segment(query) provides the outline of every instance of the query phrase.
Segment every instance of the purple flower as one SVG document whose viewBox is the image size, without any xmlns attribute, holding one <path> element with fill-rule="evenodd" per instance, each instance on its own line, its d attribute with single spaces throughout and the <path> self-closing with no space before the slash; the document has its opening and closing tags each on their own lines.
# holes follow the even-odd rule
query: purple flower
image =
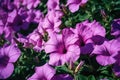
<svg viewBox="0 0 120 80">
<path fill-rule="evenodd" d="M 5 25 L 7 21 L 8 13 L 1 8 L 0 9 L 0 26 L 4 26 Z"/>
<path fill-rule="evenodd" d="M 4 34 L 4 38 L 9 41 L 12 42 L 14 36 L 14 32 L 11 27 L 7 26 L 6 25 L 3 29 L 2 27 L 3 31 L 2 34 Z"/>
<path fill-rule="evenodd" d="M 13 63 L 15 63 L 19 57 L 21 52 L 20 51 L 17 46 L 16 47 L 13 43 L 13 45 L 5 46 L 2 48 L 0 48 L 0 79 L 5 79 L 9 77 L 10 77 L 10 76 L 13 72 L 14 71 L 14 67 Z"/>
<path fill-rule="evenodd" d="M 48 53 L 50 53 L 50 57 L 49 64 L 56 66 L 58 65 L 62 65 L 66 63 L 69 63 L 70 61 L 74 62 L 79 58 L 80 54 L 80 50 L 78 45 L 75 45 L 75 43 L 78 39 L 78 36 L 74 34 L 71 30 L 66 28 L 67 29 L 62 30 L 62 34 L 58 34 L 54 33 L 54 32 L 50 34 L 50 38 L 45 44 L 45 51 Z"/>
<path fill-rule="evenodd" d="M 55 75 L 55 71 L 51 66 L 46 63 L 46 64 L 40 67 L 36 67 L 35 69 L 35 73 L 27 80 L 51 80 L 51 78 Z"/>
<path fill-rule="evenodd" d="M 23 5 L 21 5 L 23 2 L 23 0 L 14 0 L 13 4 L 17 7 L 16 8 L 20 9 L 19 8 Z"/>
<path fill-rule="evenodd" d="M 112 23 L 111 27 L 112 25 L 111 30 L 111 35 L 116 36 L 114 37 L 119 37 L 120 35 L 120 19 L 115 19 Z"/>
<path fill-rule="evenodd" d="M 4 31 L 5 23 L 6 25 L 8 15 L 7 12 L 5 12 L 1 7 L 0 9 L 0 35 L 2 35 Z"/>
<path fill-rule="evenodd" d="M 55 75 L 56 72 L 54 68 L 52 68 L 47 62 L 45 65 L 38 67 L 35 68 L 35 73 L 29 78 L 27 79 L 30 80 L 73 80 L 73 78 L 68 74 L 63 74 Z"/>
<path fill-rule="evenodd" d="M 18 34 L 19 38 L 16 39 L 21 43 L 23 43 L 23 47 L 30 48 L 32 48 L 36 51 L 41 51 L 43 48 L 43 44 L 44 42 L 42 38 L 42 34 L 37 31 L 39 30 L 35 29 L 34 31 L 27 36 L 26 37 L 20 34 Z"/>
<path fill-rule="evenodd" d="M 116 62 L 116 59 L 114 58 L 118 53 L 118 52 L 120 49 L 120 39 L 114 39 L 116 40 L 106 41 L 101 45 L 96 45 L 94 51 L 92 53 L 97 55 L 96 59 L 99 64 L 103 66 L 110 65 Z"/>
<path fill-rule="evenodd" d="M 59 0 L 48 0 L 47 5 L 48 10 L 54 10 L 52 9 L 56 10 L 59 10 L 60 9 L 59 6 Z"/>
<path fill-rule="evenodd" d="M 36 30 L 27 36 L 28 42 L 28 43 L 33 45 L 33 49 L 38 50 L 36 51 L 41 51 L 43 46 L 43 44 L 42 35 Z"/>
<path fill-rule="evenodd" d="M 114 65 L 113 67 L 113 71 L 116 76 L 120 77 L 120 50 L 119 50 L 117 55 L 115 57 L 116 61 L 117 60 Z"/>
<path fill-rule="evenodd" d="M 20 8 L 19 10 L 15 9 L 11 12 L 8 14 L 7 23 L 9 23 L 5 26 L 9 26 L 15 31 L 20 31 L 22 29 L 23 30 L 27 30 L 29 28 L 29 24 L 32 22 L 36 23 L 40 23 L 38 22 L 43 18 L 43 14 L 39 11 L 31 9 L 32 10 L 23 9 L 25 8 Z"/>
<path fill-rule="evenodd" d="M 0 7 L 6 11 L 8 12 L 13 10 L 15 6 L 14 5 L 11 0 L 3 0 L 1 1 L 0 2 Z"/>
<path fill-rule="evenodd" d="M 42 25 L 44 29 L 47 29 L 45 30 L 50 29 L 51 29 L 56 32 L 60 32 L 60 26 L 62 22 L 61 19 L 63 15 L 63 14 L 60 10 L 56 11 L 58 10 L 52 10 L 48 12 L 44 20 Z"/>
<path fill-rule="evenodd" d="M 116 59 L 116 61 L 113 67 L 113 71 L 116 76 L 120 77 L 120 67 L 119 69 L 120 65 L 120 38 L 118 38 L 116 39 L 117 43 L 116 44 L 117 46 L 113 46 L 117 48 L 118 47 L 119 50 L 115 51 L 117 52 L 117 56 L 116 54 L 114 58 Z"/>
<path fill-rule="evenodd" d="M 57 75 L 53 76 L 54 77 L 50 80 L 75 80 L 68 74 L 59 74 L 61 75 Z"/>
<path fill-rule="evenodd" d="M 82 6 L 87 3 L 88 0 L 68 0 L 67 2 L 67 6 L 68 6 L 70 11 L 73 13 L 77 11 L 78 9 L 79 11 L 79 7 Z"/>
<path fill-rule="evenodd" d="M 77 34 L 78 34 L 79 38 L 79 41 L 77 43 L 80 47 L 82 55 L 83 54 L 87 54 L 92 52 L 94 48 L 94 45 L 101 44 L 103 43 L 105 35 L 105 31 L 104 27 L 102 27 L 99 23 L 94 20 L 94 21 L 90 23 L 88 20 L 85 21 L 77 24 L 75 29 L 71 29 Z"/>
</svg>

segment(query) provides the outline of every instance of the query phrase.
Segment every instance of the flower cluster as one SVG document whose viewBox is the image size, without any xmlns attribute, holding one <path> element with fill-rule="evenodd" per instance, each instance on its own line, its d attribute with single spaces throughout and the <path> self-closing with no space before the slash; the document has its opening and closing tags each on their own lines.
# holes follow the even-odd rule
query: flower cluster
<svg viewBox="0 0 120 80">
<path fill-rule="evenodd" d="M 23 44 L 23 48 L 29 48 L 33 49 L 37 52 L 41 52 L 43 50 L 45 51 L 48 56 L 49 54 L 49 60 L 45 65 L 41 66 L 35 68 L 35 72 L 32 76 L 27 79 L 30 80 L 74 80 L 73 76 L 69 74 L 58 74 L 56 73 L 56 69 L 53 67 L 62 66 L 66 64 L 67 64 L 73 67 L 72 64 L 73 64 L 77 61 L 78 61 L 82 54 L 83 55 L 89 55 L 89 57 L 96 56 L 96 60 L 100 65 L 104 66 L 113 65 L 113 72 L 114 72 L 116 76 L 120 76 L 120 58 L 119 60 L 120 52 L 120 19 L 116 19 L 112 21 L 111 28 L 111 34 L 114 38 L 110 40 L 106 38 L 106 31 L 104 27 L 99 22 L 95 20 L 90 22 L 89 20 L 86 20 L 82 22 L 77 23 L 74 28 L 62 27 L 62 17 L 66 15 L 65 14 L 63 8 L 67 6 L 71 13 L 74 13 L 80 9 L 78 8 L 85 6 L 88 0 L 67 0 L 67 2 L 65 6 L 61 5 L 59 0 L 48 0 L 46 6 L 47 4 L 47 12 L 45 16 L 40 10 L 36 9 L 39 4 L 41 4 L 41 0 L 12 0 L 14 1 L 8 0 L 0 0 L 0 79 L 5 79 L 11 76 L 14 70 L 13 62 L 14 64 L 20 56 L 21 51 L 18 47 L 20 42 L 21 43 Z M 37 24 L 37 28 L 35 28 L 32 32 L 27 35 L 22 34 L 21 31 L 26 31 L 30 29 L 32 23 Z M 80 62 L 80 64 L 74 69 L 73 73 L 76 73 L 84 63 L 85 62 Z M 1 45 L 2 37 L 2 35 L 7 42 Z"/>
</svg>

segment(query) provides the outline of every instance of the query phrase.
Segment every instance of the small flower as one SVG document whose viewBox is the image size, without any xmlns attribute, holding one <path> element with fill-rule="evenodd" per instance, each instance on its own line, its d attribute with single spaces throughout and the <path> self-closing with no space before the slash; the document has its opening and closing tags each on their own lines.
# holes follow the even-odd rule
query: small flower
<svg viewBox="0 0 120 80">
<path fill-rule="evenodd" d="M 13 63 L 15 63 L 20 56 L 20 52 L 21 53 L 17 46 L 16 47 L 13 43 L 12 45 L 6 46 L 5 46 L 2 48 L 0 48 L 0 79 L 5 79 L 9 77 L 10 77 L 10 76 L 13 72 L 14 71 L 14 67 Z"/>
</svg>

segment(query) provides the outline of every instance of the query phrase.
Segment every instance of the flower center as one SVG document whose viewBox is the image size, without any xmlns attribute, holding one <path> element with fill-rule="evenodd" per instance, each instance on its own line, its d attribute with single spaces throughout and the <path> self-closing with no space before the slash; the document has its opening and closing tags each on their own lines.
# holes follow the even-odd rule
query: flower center
<svg viewBox="0 0 120 80">
<path fill-rule="evenodd" d="M 67 51 L 63 43 L 59 43 L 58 48 L 58 52 L 62 54 L 65 54 Z"/>
<path fill-rule="evenodd" d="M 68 51 L 64 48 L 63 51 L 64 54 Z"/>
<path fill-rule="evenodd" d="M 85 43 L 82 41 L 80 45 L 81 46 L 85 46 Z"/>
<path fill-rule="evenodd" d="M 3 68 L 8 64 L 9 58 L 8 56 L 4 55 L 5 56 L 0 56 L 0 67 Z"/>
</svg>

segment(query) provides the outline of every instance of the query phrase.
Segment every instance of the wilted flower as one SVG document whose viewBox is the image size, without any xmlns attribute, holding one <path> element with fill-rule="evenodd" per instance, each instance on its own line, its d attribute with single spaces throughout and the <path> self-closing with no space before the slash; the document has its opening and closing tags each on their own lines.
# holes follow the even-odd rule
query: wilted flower
<svg viewBox="0 0 120 80">
<path fill-rule="evenodd" d="M 45 44 L 45 51 L 48 53 L 50 53 L 50 57 L 49 64 L 54 65 L 62 65 L 66 63 L 69 63 L 70 61 L 74 62 L 79 58 L 80 54 L 80 50 L 78 45 L 75 45 L 75 43 L 78 39 L 78 36 L 73 33 L 70 29 L 64 29 L 63 31 L 62 29 L 62 34 L 57 34 L 53 32 L 54 33 L 50 34 L 50 38 Z"/>
<path fill-rule="evenodd" d="M 119 37 L 120 35 L 120 19 L 115 19 L 112 23 L 111 27 L 112 25 L 111 30 L 111 35 L 116 36 L 114 37 Z"/>
<path fill-rule="evenodd" d="M 77 11 L 78 9 L 79 11 L 79 7 L 82 6 L 87 3 L 88 0 L 68 0 L 67 2 L 67 6 L 68 6 L 70 11 L 73 13 Z"/>
<path fill-rule="evenodd" d="M 16 44 L 12 44 L 8 46 L 4 46 L 3 48 L 0 48 L 0 79 L 5 79 L 9 77 L 13 72 L 14 71 L 14 67 L 13 63 L 15 63 L 20 56 L 20 52 L 21 53 L 17 46 L 14 45 Z"/>
</svg>

